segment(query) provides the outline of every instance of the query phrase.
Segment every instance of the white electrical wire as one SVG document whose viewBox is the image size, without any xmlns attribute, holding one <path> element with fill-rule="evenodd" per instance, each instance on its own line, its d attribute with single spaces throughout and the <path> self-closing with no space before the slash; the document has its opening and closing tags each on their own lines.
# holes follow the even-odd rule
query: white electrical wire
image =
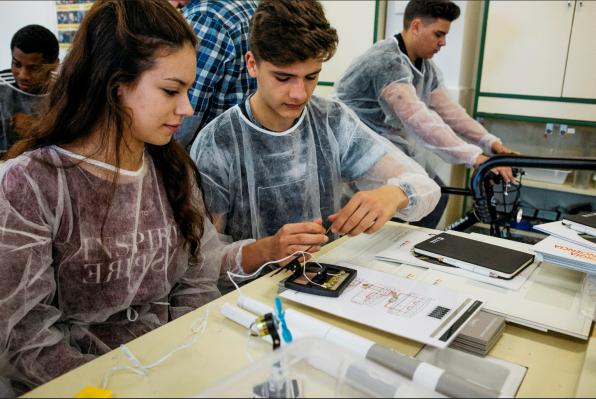
<svg viewBox="0 0 596 399">
<path fill-rule="evenodd" d="M 102 380 L 101 388 L 105 389 L 108 385 L 110 377 L 117 372 L 124 370 L 134 373 L 141 376 L 146 376 L 149 369 L 156 367 L 163 363 L 175 353 L 181 350 L 191 347 L 204 332 L 206 328 L 209 312 L 209 308 L 207 308 L 204 315 L 198 318 L 192 323 L 191 328 L 193 336 L 190 340 L 180 345 L 156 361 L 147 365 L 143 365 L 126 345 L 122 344 L 120 348 L 124 353 L 133 366 L 118 365 L 107 370 Z M 244 275 L 233 273 L 227 270 L 227 276 L 238 291 L 240 295 L 243 295 L 241 290 L 232 277 L 247 279 L 257 275 L 267 266 L 274 263 L 279 263 L 299 255 L 303 257 L 305 264 L 307 260 L 307 256 L 312 257 L 311 253 L 304 251 L 297 251 L 283 258 L 267 262 L 260 266 L 256 271 L 249 275 Z M 245 353 L 247 357 L 251 362 L 254 360 L 249 351 L 248 345 L 251 338 L 251 329 L 249 329 L 245 349 Z M 138 319 L 138 314 L 133 308 L 127 308 L 127 318 L 131 321 Z M 311 283 L 319 286 L 323 286 L 312 281 L 306 274 L 306 269 L 303 267 L 303 275 Z M 311 261 L 323 269 L 325 268 L 317 262 Z M 201 325 L 195 327 L 199 321 Z"/>
<path fill-rule="evenodd" d="M 121 344 L 120 348 L 128 359 L 132 364 L 132 366 L 118 365 L 108 369 L 102 380 L 101 388 L 105 389 L 108 385 L 110 377 L 119 371 L 126 371 L 134 373 L 141 376 L 146 376 L 149 370 L 160 365 L 168 359 L 175 353 L 181 350 L 191 347 L 204 332 L 206 328 L 209 312 L 209 308 L 207 308 L 204 315 L 198 318 L 192 323 L 191 328 L 193 336 L 190 340 L 180 345 L 160 358 L 156 361 L 147 365 L 143 365 L 139 360 L 125 344 Z M 245 275 L 237 274 L 227 271 L 228 277 L 240 294 L 243 295 L 241 290 L 232 277 L 248 279 L 257 275 L 268 265 L 285 261 L 298 255 L 302 256 L 306 263 L 307 255 L 312 258 L 312 254 L 304 251 L 297 251 L 292 254 L 280 259 L 267 262 L 262 265 L 253 273 L 249 275 Z M 133 308 L 127 308 L 127 318 L 132 321 L 137 320 L 138 314 Z M 248 344 L 251 336 L 251 331 L 249 328 L 245 352 L 247 357 L 251 362 L 253 359 L 249 352 Z M 322 286 L 314 282 L 306 275 L 306 271 L 303 269 L 304 277 L 313 284 Z M 313 262 L 323 269 L 323 268 L 318 262 L 314 261 Z M 200 321 L 200 326 L 196 326 Z"/>
<path fill-rule="evenodd" d="M 195 344 L 198 339 L 204 332 L 207 326 L 209 312 L 209 308 L 207 308 L 204 314 L 191 323 L 191 330 L 193 334 L 192 338 L 166 354 L 156 361 L 147 365 L 143 365 L 126 345 L 122 344 L 120 348 L 124 353 L 133 366 L 128 366 L 118 365 L 109 369 L 102 380 L 101 387 L 102 389 L 106 389 L 110 378 L 113 374 L 119 371 L 124 370 L 143 376 L 147 375 L 148 370 L 158 366 L 167 360 L 175 353 L 181 350 L 186 349 Z"/>
<path fill-rule="evenodd" d="M 274 263 L 279 263 L 292 258 L 296 257 L 296 255 L 302 256 L 305 264 L 307 260 L 307 254 L 311 259 L 313 256 L 313 254 L 305 251 L 297 251 L 285 257 L 280 259 L 267 262 L 260 266 L 256 271 L 249 275 L 239 274 L 233 273 L 229 271 L 226 272 L 229 279 L 239 293 L 241 297 L 243 294 L 240 288 L 234 280 L 233 277 L 247 279 L 251 278 L 257 275 L 267 266 Z M 303 268 L 303 275 L 307 281 L 314 285 L 321 287 L 325 287 L 324 285 L 316 283 L 309 278 L 306 273 L 306 268 Z M 323 266 L 315 260 L 310 261 L 317 265 L 323 270 L 325 270 Z"/>
<path fill-rule="evenodd" d="M 267 262 L 260 266 L 256 271 L 249 275 L 239 274 L 233 273 L 229 271 L 226 272 L 228 277 L 232 283 L 238 291 L 240 295 L 243 295 L 241 290 L 232 277 L 248 279 L 253 277 L 257 275 L 267 266 L 271 264 L 282 262 L 291 258 L 293 258 L 297 255 L 302 255 L 306 262 L 306 255 L 312 256 L 312 254 L 304 251 L 297 251 L 285 257 L 280 259 Z"/>
</svg>

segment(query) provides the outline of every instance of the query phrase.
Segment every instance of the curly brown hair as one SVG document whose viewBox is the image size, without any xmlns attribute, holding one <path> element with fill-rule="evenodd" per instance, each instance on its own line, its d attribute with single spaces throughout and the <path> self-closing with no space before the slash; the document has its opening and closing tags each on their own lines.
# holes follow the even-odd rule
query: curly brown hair
<svg viewBox="0 0 596 399">
<path fill-rule="evenodd" d="M 325 16 L 323 8 L 317 0 L 263 0 L 259 4 L 250 22 L 249 49 L 254 55 L 257 62 L 263 60 L 278 65 L 288 65 L 314 58 L 327 61 L 334 55 L 338 42 L 337 32 L 329 23 Z"/>
<path fill-rule="evenodd" d="M 179 12 L 165 0 L 128 1 L 124 0 L 100 0 L 93 5 L 83 20 L 57 78 L 49 94 L 45 112 L 34 125 L 28 136 L 14 145 L 7 154 L 7 158 L 13 158 L 27 151 L 51 145 L 66 145 L 85 137 L 95 130 L 107 132 L 102 138 L 102 149 L 107 147 L 112 139 L 115 150 L 116 166 L 120 166 L 120 149 L 123 144 L 123 132 L 131 122 L 130 116 L 122 104 L 117 93 L 119 85 L 134 84 L 142 74 L 154 66 L 157 56 L 167 52 L 174 52 L 186 45 L 197 46 L 196 36 Z M 192 253 L 197 253 L 204 230 L 203 224 L 206 213 L 193 193 L 200 185 L 200 176 L 197 168 L 184 149 L 174 141 L 162 146 L 145 144 L 163 181 L 175 220 Z M 112 193 L 116 188 L 117 174 L 112 181 Z M 106 218 L 111 204 L 111 200 L 105 212 Z"/>
</svg>

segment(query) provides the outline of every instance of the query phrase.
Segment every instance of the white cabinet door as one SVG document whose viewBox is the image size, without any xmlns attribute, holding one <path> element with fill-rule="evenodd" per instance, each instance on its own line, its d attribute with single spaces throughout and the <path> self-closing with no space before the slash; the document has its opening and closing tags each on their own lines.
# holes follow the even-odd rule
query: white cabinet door
<svg viewBox="0 0 596 399">
<path fill-rule="evenodd" d="M 575 17 L 574 17 L 567 64 L 562 96 L 574 98 L 596 99 L 596 2 L 592 1 L 577 1 L 575 8 Z"/>
<path fill-rule="evenodd" d="M 339 77 L 355 59 L 373 45 L 373 39 L 375 27 L 375 13 L 376 1 L 335 1 L 325 0 L 321 2 L 325 10 L 326 15 L 330 23 L 337 31 L 339 39 L 338 49 L 332 59 L 325 63 L 319 77 L 320 81 L 335 82 Z"/>
<path fill-rule="evenodd" d="M 539 96 L 561 97 L 569 39 L 575 5 L 574 1 L 498 1 L 490 1 L 484 52 L 480 91 L 485 92 Z"/>
</svg>

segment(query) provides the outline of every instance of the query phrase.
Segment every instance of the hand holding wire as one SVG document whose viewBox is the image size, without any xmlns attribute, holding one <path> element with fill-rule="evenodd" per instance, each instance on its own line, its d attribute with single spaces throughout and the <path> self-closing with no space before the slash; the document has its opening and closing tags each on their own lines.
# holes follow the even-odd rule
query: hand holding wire
<svg viewBox="0 0 596 399">
<path fill-rule="evenodd" d="M 394 216 L 398 209 L 405 208 L 408 203 L 408 199 L 405 194 L 399 187 L 391 185 L 386 185 L 370 191 L 361 191 L 355 194 L 346 205 L 338 212 L 330 216 L 329 220 L 333 222 L 331 226 L 331 231 L 335 233 L 344 234 L 351 236 L 355 236 L 362 233 L 374 233 L 382 228 L 384 224 Z"/>
<path fill-rule="evenodd" d="M 320 250 L 320 246 L 326 243 L 329 239 L 324 235 L 325 231 L 322 225 L 321 219 L 308 222 L 287 224 L 281 227 L 273 236 L 269 237 L 270 244 L 269 247 L 269 259 L 281 258 L 293 253 L 300 252 L 316 252 Z"/>
</svg>

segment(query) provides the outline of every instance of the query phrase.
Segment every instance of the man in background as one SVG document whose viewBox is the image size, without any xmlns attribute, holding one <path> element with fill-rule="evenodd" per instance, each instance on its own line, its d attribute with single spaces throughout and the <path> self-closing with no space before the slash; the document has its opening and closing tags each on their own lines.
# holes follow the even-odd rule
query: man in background
<svg viewBox="0 0 596 399">
<path fill-rule="evenodd" d="M 181 144 L 189 146 L 200 130 L 216 117 L 233 106 L 242 102 L 243 98 L 256 89 L 256 81 L 248 73 L 243 56 L 248 50 L 249 21 L 256 9 L 254 0 L 218 0 L 214 1 L 196 0 L 172 0 L 171 3 L 180 10 L 195 32 L 199 41 L 197 56 L 197 73 L 196 80 L 189 92 L 190 101 L 194 109 L 194 115 L 186 118 L 174 137 Z"/>
<path fill-rule="evenodd" d="M 11 41 L 10 46 L 12 57 L 11 68 L 0 72 L 0 152 L 4 152 L 23 135 L 27 132 L 31 122 L 32 115 L 38 112 L 41 101 L 46 94 L 51 80 L 51 76 L 58 64 L 59 44 L 53 33 L 43 26 L 37 25 L 28 25 L 16 32 Z"/>
<path fill-rule="evenodd" d="M 451 23 L 460 16 L 460 9 L 455 3 L 445 0 L 410 0 L 404 14 L 404 27 L 401 33 L 375 44 L 354 62 L 336 83 L 337 97 L 357 113 L 360 119 L 376 132 L 387 138 L 424 166 L 424 148 L 435 153 L 448 163 L 459 164 L 463 163 L 470 167 L 476 167 L 489 158 L 485 154 L 505 154 L 513 151 L 503 145 L 500 139 L 491 134 L 481 125 L 469 116 L 461 106 L 449 98 L 439 68 L 430 60 L 445 44 Z M 446 206 L 447 199 L 444 195 L 436 209 L 418 224 L 427 227 L 436 227 Z M 506 183 L 514 182 L 514 178 L 510 168 L 495 168 L 494 172 L 500 175 Z M 426 169 L 439 185 L 444 185 L 433 171 Z"/>
</svg>

